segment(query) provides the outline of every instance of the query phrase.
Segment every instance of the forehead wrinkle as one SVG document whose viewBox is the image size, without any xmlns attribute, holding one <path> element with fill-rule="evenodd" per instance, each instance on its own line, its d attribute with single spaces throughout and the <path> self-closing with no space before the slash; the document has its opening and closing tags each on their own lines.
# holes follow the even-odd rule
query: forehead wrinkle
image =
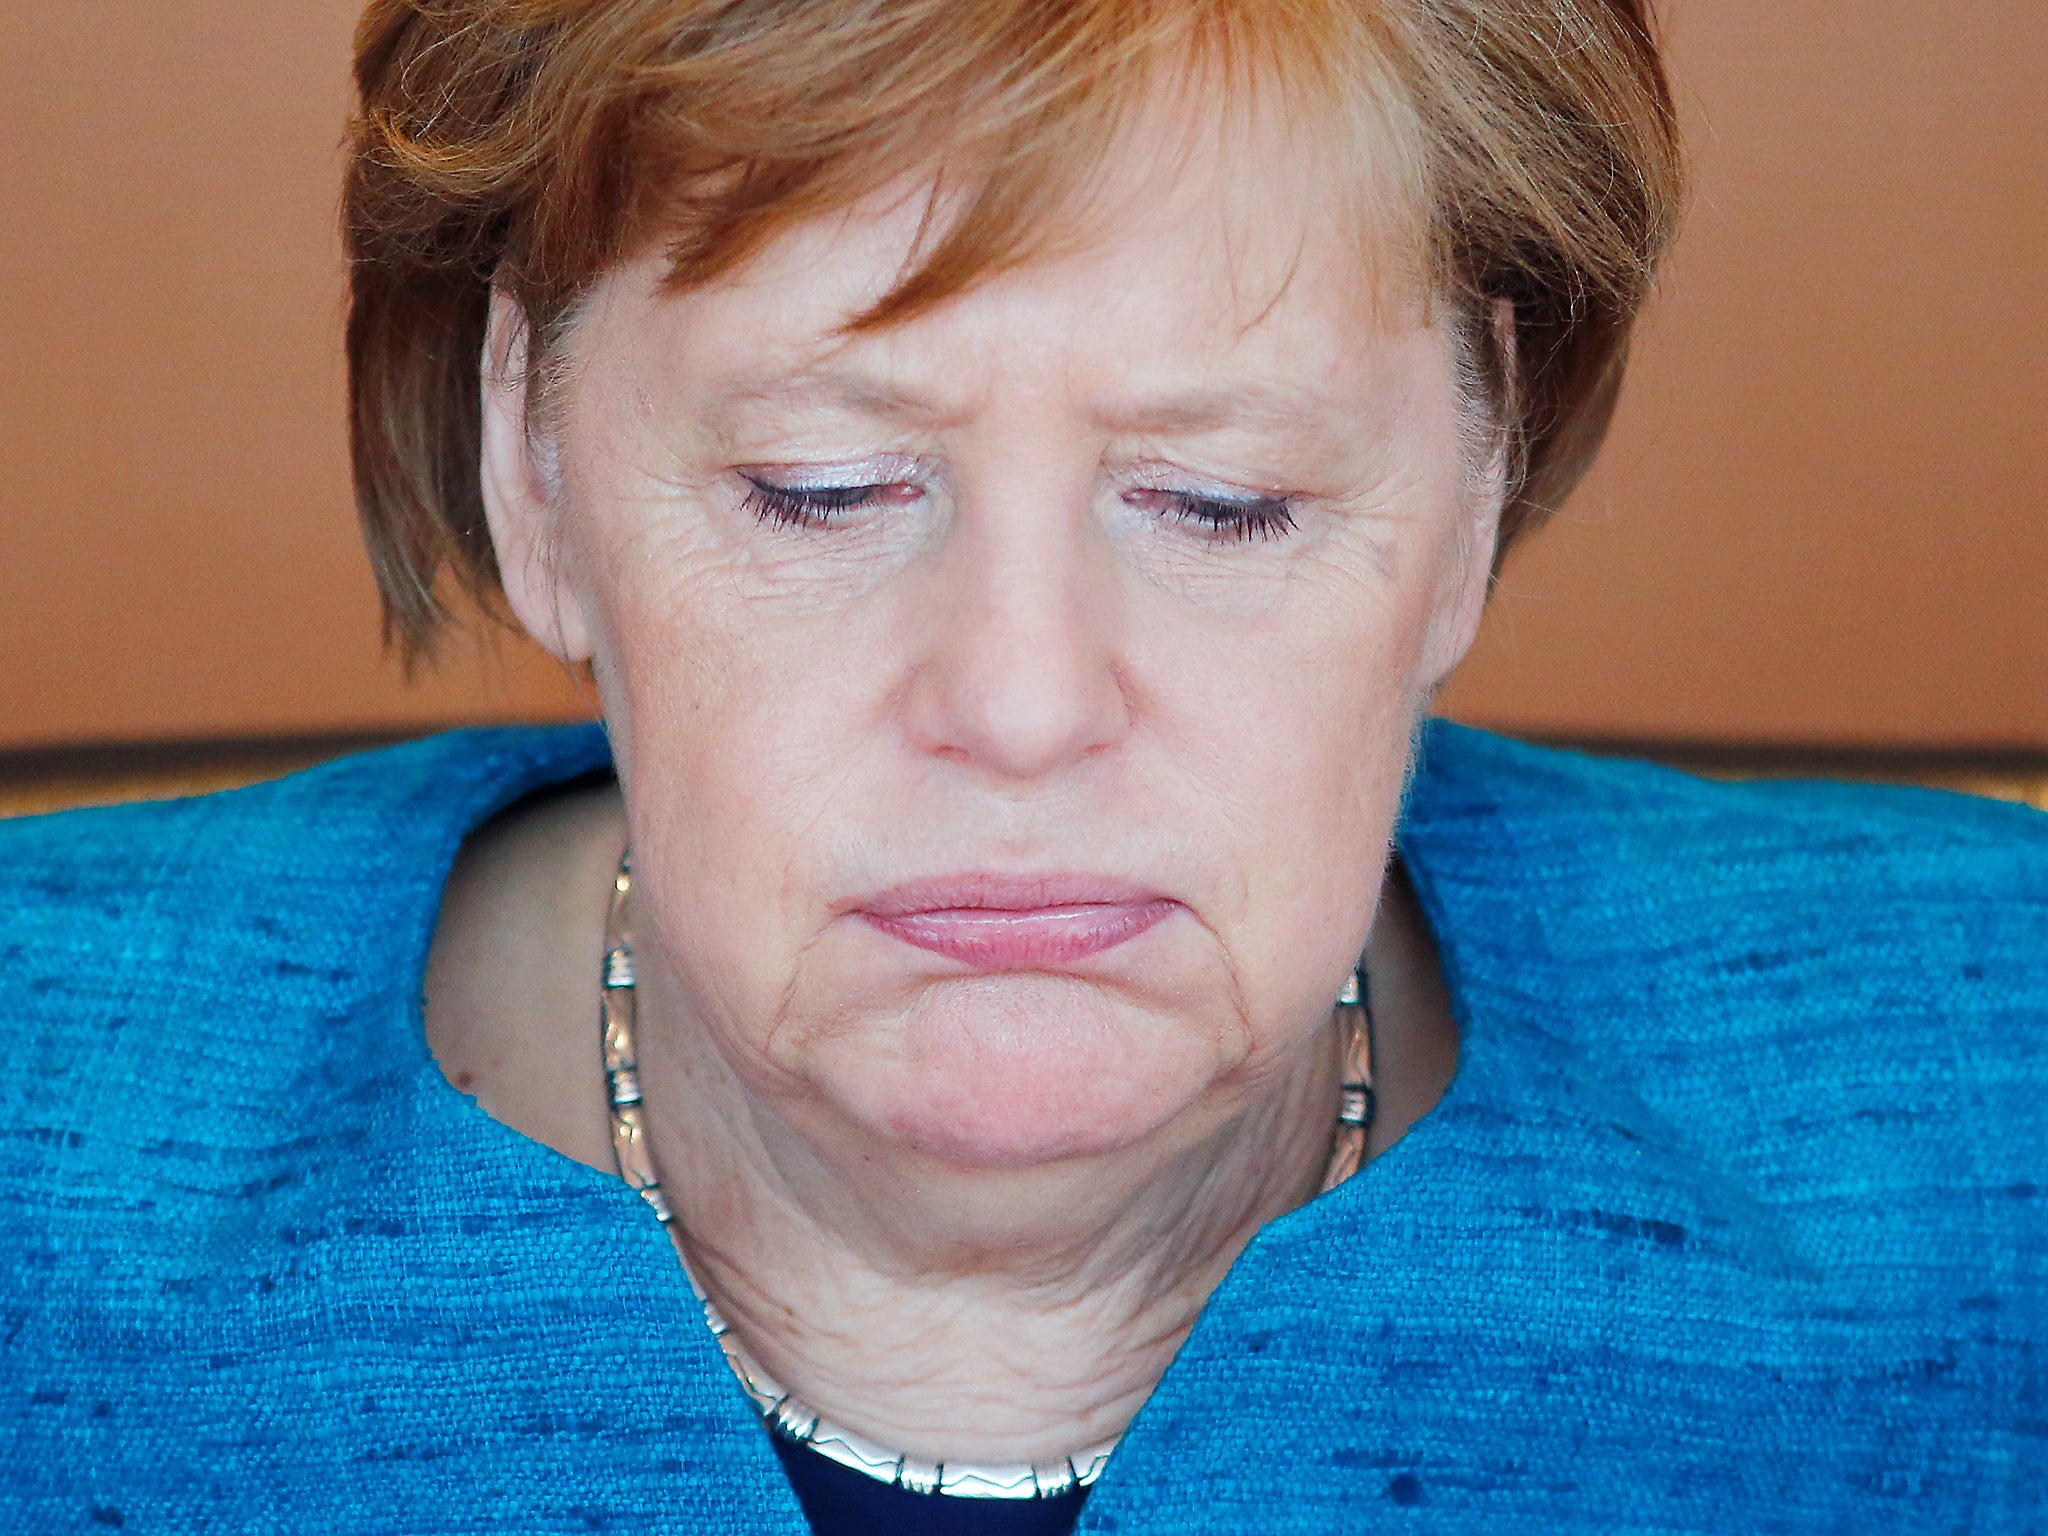
<svg viewBox="0 0 2048 1536">
<path fill-rule="evenodd" d="M 1091 412 L 1091 424 L 1111 436 L 1188 437 L 1242 429 L 1288 433 L 1325 431 L 1334 425 L 1338 412 L 1315 392 L 1275 383 L 1249 383 L 1240 385 L 1192 389 L 1150 397 L 1107 403 Z"/>
<path fill-rule="evenodd" d="M 699 417 L 712 432 L 726 436 L 751 410 L 837 414 L 899 428 L 934 429 L 956 424 L 971 413 L 971 407 L 947 404 L 887 376 L 841 361 L 808 365 L 775 375 L 730 375 L 709 391 Z"/>
</svg>

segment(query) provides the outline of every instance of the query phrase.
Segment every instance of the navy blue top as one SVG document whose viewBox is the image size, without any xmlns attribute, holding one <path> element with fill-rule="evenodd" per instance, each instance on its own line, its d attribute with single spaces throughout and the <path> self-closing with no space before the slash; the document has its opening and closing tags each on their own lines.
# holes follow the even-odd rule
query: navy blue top
<svg viewBox="0 0 2048 1536">
<path fill-rule="evenodd" d="M 1265 1228 L 1234 1265 L 1080 1514 L 1082 1533 L 1958 1531 L 2042 1532 L 2048 1483 L 2048 816 L 1918 790 L 1722 784 L 1437 727 L 1429 731 L 1399 837 L 1442 957 L 1463 1047 L 1443 1103 L 1356 1179 Z M 0 822 L 0 1531 L 802 1533 L 793 1487 L 707 1335 L 662 1231 L 634 1193 L 489 1119 L 435 1069 L 421 1032 L 422 973 L 447 868 L 464 836 L 500 806 L 606 763 L 595 729 L 485 731 L 442 737 L 219 797 Z"/>
<path fill-rule="evenodd" d="M 990 1498 L 914 1492 L 875 1479 L 775 1433 L 770 1439 L 815 1536 L 1069 1536 L 1090 1490 L 1084 1487 L 1044 1498 Z"/>
</svg>

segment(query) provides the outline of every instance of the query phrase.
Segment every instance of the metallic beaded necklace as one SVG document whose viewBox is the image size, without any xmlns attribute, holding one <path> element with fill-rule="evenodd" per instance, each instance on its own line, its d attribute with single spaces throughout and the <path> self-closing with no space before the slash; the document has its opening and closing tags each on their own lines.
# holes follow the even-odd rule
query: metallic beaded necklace
<svg viewBox="0 0 2048 1536">
<path fill-rule="evenodd" d="M 647 1135 L 638 1079 L 635 1041 L 636 989 L 627 903 L 631 888 L 630 851 L 620 862 L 608 911 L 601 1002 L 603 1049 L 616 1163 L 621 1177 L 641 1195 L 669 1234 L 684 1273 L 731 1370 L 770 1431 L 870 1477 L 915 1492 L 987 1498 L 1055 1497 L 1092 1484 L 1107 1466 L 1115 1439 L 1048 1463 L 982 1464 L 931 1461 L 884 1448 L 821 1416 L 761 1368 L 740 1343 L 701 1283 L 683 1247 L 681 1227 L 662 1192 Z M 1320 1189 L 1325 1193 L 1350 1177 L 1362 1163 L 1367 1132 L 1374 1113 L 1372 1020 L 1362 958 L 1337 999 L 1337 1017 L 1342 1036 L 1342 1086 L 1332 1151 Z"/>
</svg>

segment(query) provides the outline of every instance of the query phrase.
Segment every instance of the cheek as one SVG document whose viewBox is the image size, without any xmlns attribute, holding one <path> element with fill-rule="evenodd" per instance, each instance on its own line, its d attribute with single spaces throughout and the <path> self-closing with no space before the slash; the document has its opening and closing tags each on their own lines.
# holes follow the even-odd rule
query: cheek
<svg viewBox="0 0 2048 1536">
<path fill-rule="evenodd" d="M 886 700 L 886 665 L 843 615 L 836 623 L 745 602 L 730 566 L 714 549 L 642 535 L 593 560 L 599 691 L 630 813 L 636 859 L 648 897 L 642 909 L 660 913 L 663 947 L 685 985 L 719 1027 L 745 1033 L 768 1029 L 791 962 L 821 924 L 820 893 L 810 872 L 849 774 L 870 755 Z"/>
<path fill-rule="evenodd" d="M 1344 976 L 1370 921 L 1401 796 L 1415 724 L 1427 698 L 1419 675 L 1430 615 L 1427 600 L 1386 586 L 1334 580 L 1304 591 L 1272 625 L 1236 633 L 1224 645 L 1205 627 L 1179 633 L 1159 622 L 1149 671 L 1163 775 L 1173 780 L 1190 835 L 1227 845 L 1235 888 L 1221 893 L 1216 921 L 1227 930 L 1252 1015 L 1272 1028 L 1315 1015 Z"/>
</svg>

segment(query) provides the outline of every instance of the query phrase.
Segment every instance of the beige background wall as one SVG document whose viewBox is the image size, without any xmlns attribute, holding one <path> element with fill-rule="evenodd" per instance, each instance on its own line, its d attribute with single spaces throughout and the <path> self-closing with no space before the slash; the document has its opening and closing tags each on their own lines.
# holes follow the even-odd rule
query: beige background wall
<svg viewBox="0 0 2048 1536">
<path fill-rule="evenodd" d="M 1886 745 L 2048 746 L 2048 98 L 2048 5 L 2039 0 L 1671 0 L 1665 10 L 1698 173 L 1698 195 L 1603 468 L 1553 527 L 1510 566 L 1484 647 L 1451 701 L 1469 716 L 1526 730 L 1614 736 Z"/>
<path fill-rule="evenodd" d="M 1645 347 L 1607 464 L 1561 519 L 1512 562 L 1481 648 L 1447 701 L 1466 718 L 1547 735 L 1819 745 L 2048 748 L 2048 389 L 2048 138 L 2038 82 L 2048 63 L 2048 7 L 2039 0 L 1673 0 L 1669 30 L 1700 169 L 1700 199 Z M 339 259 L 331 229 L 352 0 L 72 0 L 0 13 L 0 746 L 368 730 L 469 718 L 575 712 L 578 695 L 546 662 L 509 645 L 406 689 L 378 650 L 373 597 L 348 510 L 341 404 Z"/>
</svg>

